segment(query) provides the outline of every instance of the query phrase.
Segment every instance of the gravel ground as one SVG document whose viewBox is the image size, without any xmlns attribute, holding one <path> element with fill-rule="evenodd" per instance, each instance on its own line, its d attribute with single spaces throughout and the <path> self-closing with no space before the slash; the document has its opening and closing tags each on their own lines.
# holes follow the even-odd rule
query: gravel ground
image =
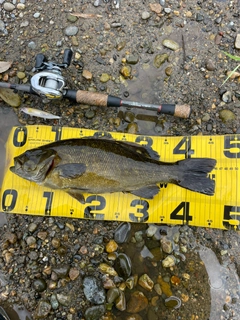
<svg viewBox="0 0 240 320">
<path fill-rule="evenodd" d="M 95 106 L 84 106 L 65 100 L 55 103 L 50 103 L 39 97 L 21 93 L 21 107 L 32 107 L 62 116 L 61 125 L 65 126 L 153 135 L 207 135 L 240 133 L 240 77 L 238 72 L 222 86 L 228 72 L 237 67 L 237 62 L 228 58 L 223 51 L 240 56 L 240 4 L 238 0 L 226 1 L 119 1 L 84 0 L 6 1 L 0 0 L 0 60 L 13 62 L 11 68 L 0 75 L 0 81 L 15 83 L 29 83 L 36 55 L 41 52 L 50 60 L 62 62 L 64 48 L 73 49 L 73 62 L 63 73 L 70 88 L 101 92 L 147 103 L 187 103 L 193 107 L 190 119 L 184 119 L 136 110 L 105 109 Z M 239 319 L 240 232 L 175 226 L 150 226 L 143 224 L 124 224 L 72 219 L 0 214 L 0 251 L 0 316 L 4 309 L 10 319 L 87 319 L 122 319 L 126 320 L 157 319 L 189 319 L 194 320 Z M 3 148 L 9 127 L 15 124 L 56 124 L 56 121 L 30 117 L 0 100 L 1 122 L 0 141 Z M 75 17 L 73 13 L 87 14 L 85 17 Z"/>
</svg>

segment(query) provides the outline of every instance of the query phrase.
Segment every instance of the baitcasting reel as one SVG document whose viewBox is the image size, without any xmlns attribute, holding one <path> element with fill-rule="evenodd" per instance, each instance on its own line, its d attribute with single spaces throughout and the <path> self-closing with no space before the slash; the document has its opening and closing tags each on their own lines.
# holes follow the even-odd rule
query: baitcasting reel
<svg viewBox="0 0 240 320">
<path fill-rule="evenodd" d="M 73 53 L 71 49 L 65 49 L 64 54 L 63 63 L 60 64 L 48 61 L 43 54 L 37 54 L 34 71 L 38 71 L 31 79 L 31 85 L 23 84 L 13 84 L 4 82 L 0 82 L 0 88 L 8 88 L 22 91 L 48 98 L 49 100 L 65 98 L 81 104 L 103 107 L 118 107 L 137 108 L 144 109 L 183 118 L 189 118 L 191 111 L 191 107 L 187 104 L 170 104 L 166 103 L 160 104 L 152 104 L 133 101 L 123 100 L 119 97 L 113 96 L 106 93 L 102 93 L 80 90 L 67 89 L 65 80 L 61 72 L 61 68 L 67 68 L 70 64 Z"/>
<path fill-rule="evenodd" d="M 70 65 L 73 53 L 71 49 L 65 49 L 64 54 L 63 61 L 64 62 L 60 64 L 52 61 L 47 61 L 47 58 L 42 54 L 37 54 L 35 64 L 34 71 L 40 71 L 31 78 L 31 87 L 34 92 L 43 97 L 47 97 L 49 99 L 59 99 L 63 97 L 64 89 L 66 85 L 65 79 L 62 75 L 61 68 L 66 68 Z"/>
</svg>

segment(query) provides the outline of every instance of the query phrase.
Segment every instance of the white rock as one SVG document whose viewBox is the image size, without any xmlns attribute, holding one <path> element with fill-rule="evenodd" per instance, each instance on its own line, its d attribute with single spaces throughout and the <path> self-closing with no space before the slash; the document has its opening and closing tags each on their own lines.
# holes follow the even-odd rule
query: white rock
<svg viewBox="0 0 240 320">
<path fill-rule="evenodd" d="M 16 8 L 15 7 L 12 3 L 8 2 L 5 2 L 3 5 L 4 10 L 11 12 L 12 11 Z"/>
<path fill-rule="evenodd" d="M 240 34 L 237 34 L 235 41 L 235 47 L 236 49 L 240 49 Z"/>
</svg>

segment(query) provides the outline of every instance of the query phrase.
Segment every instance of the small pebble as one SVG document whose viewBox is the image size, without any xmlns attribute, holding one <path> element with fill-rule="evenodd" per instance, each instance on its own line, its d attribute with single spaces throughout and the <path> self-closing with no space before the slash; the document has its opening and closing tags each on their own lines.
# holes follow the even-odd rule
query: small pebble
<svg viewBox="0 0 240 320">
<path fill-rule="evenodd" d="M 66 36 L 73 36 L 77 34 L 78 32 L 78 27 L 74 26 L 68 26 L 65 30 L 65 32 L 64 30 Z"/>
<path fill-rule="evenodd" d="M 37 46 L 35 42 L 33 41 L 32 41 L 28 43 L 28 46 L 29 48 L 34 50 L 34 48 L 35 50 Z"/>
<path fill-rule="evenodd" d="M 234 44 L 236 49 L 240 49 L 240 34 L 237 34 L 235 41 L 235 43 Z"/>
<path fill-rule="evenodd" d="M 40 13 L 38 12 L 37 12 L 33 14 L 33 17 L 37 19 L 38 18 L 40 17 Z"/>
<path fill-rule="evenodd" d="M 162 41 L 163 46 L 164 46 L 174 51 L 178 50 L 179 48 L 179 44 L 176 42 L 170 39 L 166 39 Z"/>
<path fill-rule="evenodd" d="M 150 13 L 146 11 L 145 10 L 142 14 L 142 19 L 145 20 L 149 19 L 150 17 Z"/>
<path fill-rule="evenodd" d="M 5 2 L 3 5 L 3 9 L 9 12 L 13 11 L 15 9 L 15 5 L 13 5 L 13 4 L 9 2 Z"/>
</svg>

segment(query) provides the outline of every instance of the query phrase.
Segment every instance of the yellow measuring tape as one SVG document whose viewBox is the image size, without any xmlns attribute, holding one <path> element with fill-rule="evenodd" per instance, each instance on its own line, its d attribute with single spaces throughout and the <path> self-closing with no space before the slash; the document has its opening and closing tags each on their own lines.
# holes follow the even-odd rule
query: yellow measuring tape
<svg viewBox="0 0 240 320">
<path fill-rule="evenodd" d="M 12 128 L 6 146 L 6 167 L 1 192 L 1 210 L 8 213 L 69 217 L 76 218 L 137 222 L 169 224 L 186 224 L 194 226 L 239 230 L 240 226 L 240 200 L 238 186 L 240 179 L 239 165 L 240 161 L 240 135 L 212 136 L 159 137 L 110 132 L 103 132 L 84 129 L 55 126 L 21 126 Z M 117 140 L 134 142 L 149 146 L 159 153 L 161 161 L 172 162 L 191 157 L 206 157 L 215 158 L 217 162 L 215 169 L 210 173 L 210 178 L 215 180 L 216 184 L 214 196 L 208 196 L 187 190 L 171 184 L 160 185 L 160 192 L 151 200 L 142 199 L 130 194 L 117 193 L 105 194 L 85 194 L 86 203 L 82 204 L 63 191 L 49 189 L 23 179 L 12 173 L 8 168 L 13 165 L 13 158 L 28 150 L 57 140 L 73 138 L 80 138 L 86 136 L 108 136 Z"/>
</svg>

